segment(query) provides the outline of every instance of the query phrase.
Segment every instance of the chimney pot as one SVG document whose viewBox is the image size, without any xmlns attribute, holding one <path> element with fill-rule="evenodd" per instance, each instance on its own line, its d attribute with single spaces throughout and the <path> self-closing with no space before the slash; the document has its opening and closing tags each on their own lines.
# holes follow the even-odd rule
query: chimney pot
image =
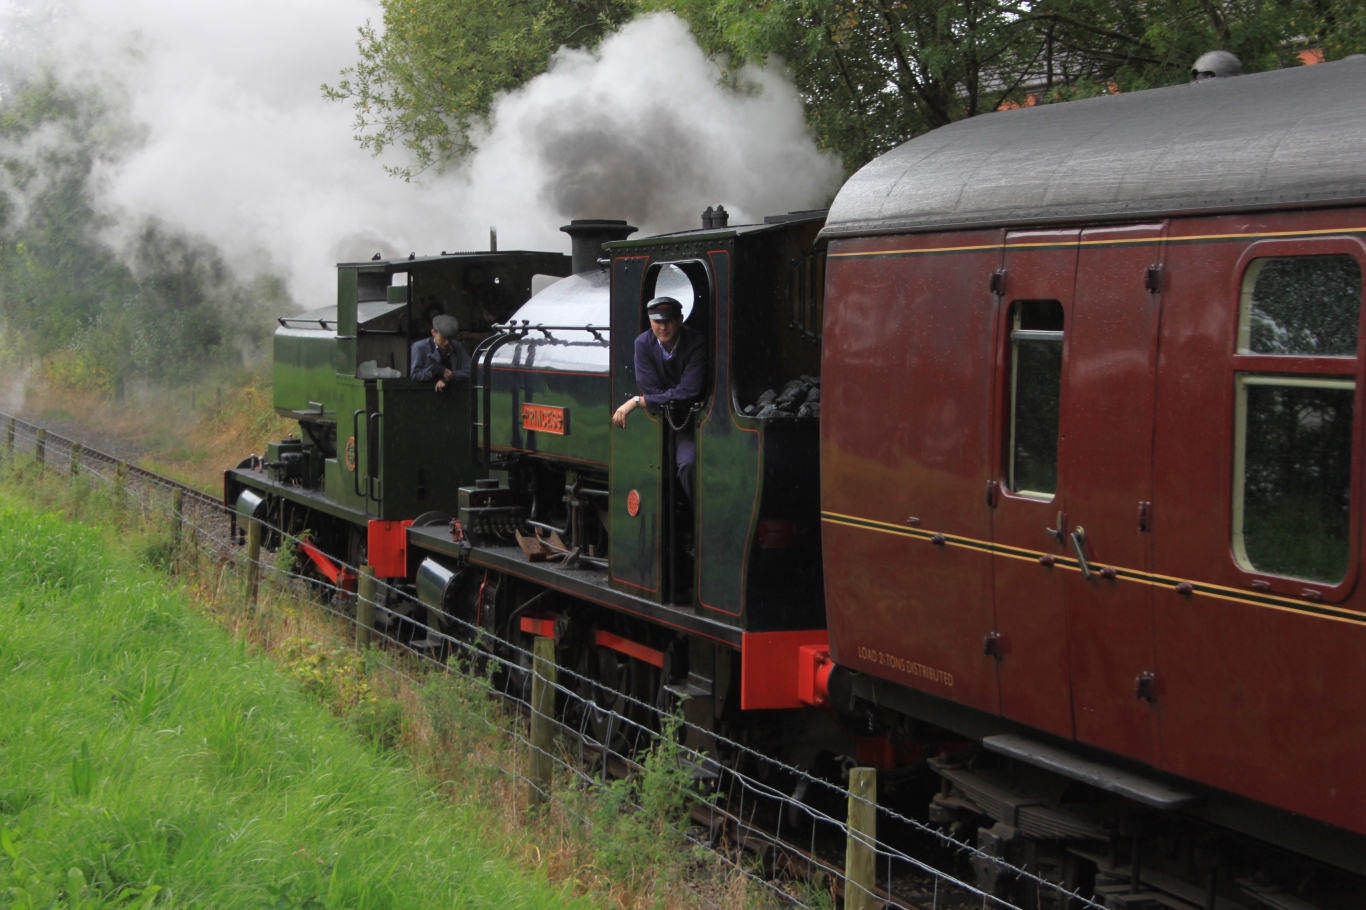
<svg viewBox="0 0 1366 910">
<path fill-rule="evenodd" d="M 572 242 L 572 270 L 575 274 L 596 270 L 603 252 L 603 243 L 624 239 L 638 229 L 623 220 L 609 219 L 575 219 L 569 224 L 559 229 L 570 235 Z"/>
</svg>

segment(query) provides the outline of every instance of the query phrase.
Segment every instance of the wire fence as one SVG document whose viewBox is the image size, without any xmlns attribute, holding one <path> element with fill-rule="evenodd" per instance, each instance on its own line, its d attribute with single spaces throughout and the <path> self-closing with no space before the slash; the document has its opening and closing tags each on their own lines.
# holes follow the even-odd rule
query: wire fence
<svg viewBox="0 0 1366 910">
<path fill-rule="evenodd" d="M 459 719 L 506 743 L 493 770 L 515 783 L 530 804 L 539 803 L 588 830 L 602 820 L 584 809 L 583 793 L 606 787 L 616 774 L 628 782 L 613 793 L 633 813 L 669 816 L 671 838 L 698 848 L 755 889 L 790 907 L 825 908 L 841 897 L 848 907 L 976 908 L 1104 908 L 1046 869 L 1014 864 L 941 828 L 867 796 L 850 795 L 848 766 L 820 774 L 768 756 L 749 745 L 690 724 L 676 705 L 663 707 L 562 665 L 540 675 L 554 699 L 535 700 L 537 654 L 506 641 L 492 642 L 486 631 L 457 616 L 437 611 L 438 625 L 428 623 L 433 611 L 407 588 L 376 580 L 373 601 L 377 620 L 366 659 L 419 692 L 434 679 L 456 680 L 468 690 L 497 696 L 503 709 L 462 713 Z M 0 414 L 1 458 L 45 459 L 38 469 L 109 490 L 137 518 L 170 526 L 182 552 L 213 561 L 219 585 L 249 569 L 247 555 L 230 534 L 227 510 L 213 498 L 88 450 L 9 416 Z M 278 556 L 262 556 L 256 567 L 276 598 L 294 608 L 320 610 L 337 621 L 320 633 L 336 650 L 354 647 L 358 595 L 297 569 Z M 850 841 L 871 848 L 873 875 L 864 883 L 849 880 L 843 864 Z M 304 541 L 282 528 L 261 524 L 285 554 L 298 553 Z M 533 745 L 532 728 L 548 724 L 553 734 L 549 750 Z M 848 819 L 860 814 L 876 819 L 876 831 L 851 829 Z M 702 906 L 730 906 L 725 898 L 696 890 L 694 897 Z M 550 758 L 551 775 L 529 773 L 535 755 Z M 989 890 L 977 884 L 985 878 L 1008 885 Z M 698 740 L 709 743 L 705 751 L 685 745 Z"/>
</svg>

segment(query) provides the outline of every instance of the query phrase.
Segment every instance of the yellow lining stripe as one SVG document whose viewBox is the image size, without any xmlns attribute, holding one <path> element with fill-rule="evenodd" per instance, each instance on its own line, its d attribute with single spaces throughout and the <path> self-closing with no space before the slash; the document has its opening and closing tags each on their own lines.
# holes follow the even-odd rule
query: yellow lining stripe
<svg viewBox="0 0 1366 910">
<path fill-rule="evenodd" d="M 1156 587 L 1173 587 L 1182 583 L 1190 583 L 1194 588 L 1193 592 L 1229 601 L 1356 624 L 1366 623 L 1366 612 L 1341 607 L 1294 600 L 1270 594 L 1250 598 L 1245 591 L 1215 584 L 1115 566 L 1107 566 L 1116 570 L 1116 578 Z M 992 555 L 1026 561 L 1035 561 L 1044 556 L 1053 556 L 1053 567 L 1080 573 L 1080 565 L 1075 559 L 1017 547 L 953 535 L 943 534 L 943 546 L 956 546 L 988 552 Z M 822 521 L 826 523 L 899 536 L 927 542 L 939 533 L 917 529 L 912 529 L 886 522 L 826 511 L 822 513 Z"/>
<path fill-rule="evenodd" d="M 1003 243 L 963 246 L 857 252 L 853 251 L 828 254 L 829 258 L 863 257 L 999 250 L 1072 246 L 1105 246 L 1131 244 L 1177 243 L 1204 241 L 1233 240 L 1253 240 L 1302 237 L 1306 238 L 1329 235 L 1366 233 L 1366 227 L 1339 228 L 1255 233 L 1200 235 L 1173 237 L 1161 235 L 1139 238 L 1118 238 L 1103 240 L 1037 242 L 1033 243 Z"/>
</svg>

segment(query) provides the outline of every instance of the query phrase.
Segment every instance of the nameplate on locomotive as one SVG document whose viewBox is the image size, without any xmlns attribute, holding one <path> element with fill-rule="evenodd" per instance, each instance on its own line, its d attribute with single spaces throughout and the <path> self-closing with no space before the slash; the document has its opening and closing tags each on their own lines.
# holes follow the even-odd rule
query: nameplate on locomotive
<svg viewBox="0 0 1366 910">
<path fill-rule="evenodd" d="M 561 435 L 567 435 L 569 431 L 569 416 L 568 409 L 560 407 L 531 404 L 522 404 L 522 428 L 526 430 Z"/>
</svg>

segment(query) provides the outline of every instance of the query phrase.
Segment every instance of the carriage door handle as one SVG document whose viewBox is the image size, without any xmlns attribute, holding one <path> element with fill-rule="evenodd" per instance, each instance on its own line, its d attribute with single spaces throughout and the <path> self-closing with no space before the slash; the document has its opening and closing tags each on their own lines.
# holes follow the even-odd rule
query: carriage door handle
<svg viewBox="0 0 1366 910">
<path fill-rule="evenodd" d="M 1090 579 L 1092 572 L 1084 553 L 1085 532 L 1083 527 L 1078 526 L 1070 535 L 1073 547 L 1075 551 L 1082 575 L 1084 579 Z"/>
<path fill-rule="evenodd" d="M 1056 543 L 1063 544 L 1066 536 L 1066 515 L 1061 511 L 1057 512 L 1056 528 L 1045 528 L 1045 533 L 1054 539 Z"/>
</svg>

